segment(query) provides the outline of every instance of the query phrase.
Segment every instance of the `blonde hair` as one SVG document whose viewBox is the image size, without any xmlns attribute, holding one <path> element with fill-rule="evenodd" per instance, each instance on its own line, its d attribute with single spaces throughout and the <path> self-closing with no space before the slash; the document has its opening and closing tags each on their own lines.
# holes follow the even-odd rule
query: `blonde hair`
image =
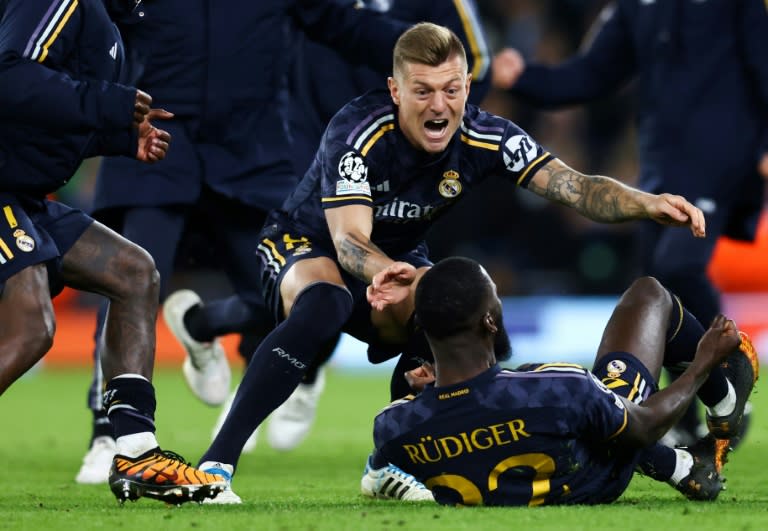
<svg viewBox="0 0 768 531">
<path fill-rule="evenodd" d="M 396 43 L 393 54 L 393 72 L 395 76 L 403 73 L 407 64 L 419 64 L 431 66 L 437 66 L 441 64 L 455 56 L 460 56 L 467 70 L 467 62 L 465 49 L 461 41 L 454 32 L 445 27 L 426 22 L 421 22 L 411 27 L 400 36 Z"/>
</svg>

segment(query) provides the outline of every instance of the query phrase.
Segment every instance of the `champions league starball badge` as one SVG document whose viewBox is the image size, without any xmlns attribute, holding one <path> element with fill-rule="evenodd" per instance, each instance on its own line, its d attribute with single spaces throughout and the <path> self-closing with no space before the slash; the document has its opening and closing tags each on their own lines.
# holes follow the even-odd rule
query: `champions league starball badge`
<svg viewBox="0 0 768 531">
<path fill-rule="evenodd" d="M 443 173 L 443 178 L 438 186 L 438 190 L 441 196 L 449 199 L 457 197 L 462 191 L 462 185 L 459 180 L 459 173 L 453 170 L 449 170 Z"/>
</svg>

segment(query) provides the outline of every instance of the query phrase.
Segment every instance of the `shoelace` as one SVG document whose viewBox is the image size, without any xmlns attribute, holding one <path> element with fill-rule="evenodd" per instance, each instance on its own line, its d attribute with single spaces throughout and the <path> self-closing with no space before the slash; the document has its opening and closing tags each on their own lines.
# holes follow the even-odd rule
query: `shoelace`
<svg viewBox="0 0 768 531">
<path fill-rule="evenodd" d="M 187 461 L 184 457 L 177 453 L 169 450 L 162 450 L 162 449 L 158 452 L 162 455 L 167 458 L 178 461 L 187 466 L 191 466 L 191 463 Z"/>
</svg>

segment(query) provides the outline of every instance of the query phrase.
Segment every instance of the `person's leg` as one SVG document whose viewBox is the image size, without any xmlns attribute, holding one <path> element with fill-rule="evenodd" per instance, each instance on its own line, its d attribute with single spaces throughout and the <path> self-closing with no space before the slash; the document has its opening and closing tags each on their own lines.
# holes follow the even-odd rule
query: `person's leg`
<svg viewBox="0 0 768 531">
<path fill-rule="evenodd" d="M 120 219 L 120 230 L 124 237 L 145 249 L 153 257 L 157 269 L 160 274 L 160 294 L 161 300 L 167 292 L 178 244 L 184 229 L 186 217 L 186 206 L 166 206 L 164 207 L 135 207 L 109 213 Z M 88 404 L 93 416 L 92 433 L 88 452 L 76 477 L 77 483 L 102 483 L 107 481 L 112 458 L 116 450 L 113 439 L 112 427 L 108 419 L 101 400 L 105 382 L 102 374 L 100 353 L 98 348 L 106 317 L 109 302 L 105 299 L 97 311 L 97 324 L 95 334 L 93 379 L 88 393 Z"/>
<path fill-rule="evenodd" d="M 256 350 L 236 394 L 232 407 L 220 431 L 200 461 L 203 468 L 216 463 L 228 465 L 232 470 L 236 467 L 243 445 L 257 426 L 295 390 L 312 361 L 324 344 L 336 337 L 351 313 L 352 297 L 342 281 L 335 262 L 326 257 L 300 259 L 290 266 L 284 274 L 278 273 L 280 280 L 280 294 L 285 320 L 264 339 Z M 278 252 L 281 258 L 288 254 L 282 249 Z"/>
<path fill-rule="evenodd" d="M 228 397 L 231 379 L 231 370 L 218 337 L 232 333 L 248 333 L 255 337 L 264 337 L 274 326 L 274 316 L 266 307 L 261 294 L 261 287 L 256 266 L 257 257 L 254 251 L 260 243 L 259 233 L 264 221 L 264 211 L 218 195 L 210 190 L 202 198 L 197 209 L 208 219 L 219 220 L 211 230 L 210 239 L 214 244 L 224 270 L 235 293 L 227 298 L 203 302 L 197 294 L 190 290 L 181 290 L 169 295 L 163 309 L 163 314 L 170 330 L 185 349 L 187 354 L 183 367 L 184 376 L 194 394 L 209 405 L 221 405 Z"/>
<path fill-rule="evenodd" d="M 623 294 L 606 327 L 599 347 L 593 370 L 608 388 L 630 400 L 642 402 L 655 390 L 662 366 L 674 366 L 691 361 L 704 330 L 701 325 L 664 286 L 650 276 L 639 279 Z M 670 482 L 687 496 L 696 499 L 715 499 L 722 488 L 719 472 L 728 448 L 710 437 L 690 449 L 674 449 L 658 444 L 645 450 L 640 457 L 638 465 L 640 470 L 657 480 Z M 709 386 L 704 395 L 727 384 L 724 374 L 719 370 L 713 372 L 703 387 Z"/>
<path fill-rule="evenodd" d="M 39 361 L 51 347 L 55 328 L 54 313 L 48 286 L 48 274 L 45 264 L 37 264 L 25 268 L 5 280 L 0 297 L 0 354 L 0 396 L 14 382 Z"/>
<path fill-rule="evenodd" d="M 214 496 L 226 485 L 220 476 L 204 473 L 189 467 L 174 454 L 160 451 L 155 435 L 155 392 L 151 382 L 155 345 L 155 325 L 159 296 L 159 277 L 150 254 L 101 224 L 94 222 L 74 242 L 62 257 L 61 274 L 64 284 L 73 288 L 100 294 L 108 298 L 110 302 L 100 348 L 104 375 L 107 382 L 104 400 L 109 419 L 113 426 L 117 449 L 109 480 L 113 493 L 122 501 L 143 496 L 153 497 L 174 503 Z"/>
</svg>

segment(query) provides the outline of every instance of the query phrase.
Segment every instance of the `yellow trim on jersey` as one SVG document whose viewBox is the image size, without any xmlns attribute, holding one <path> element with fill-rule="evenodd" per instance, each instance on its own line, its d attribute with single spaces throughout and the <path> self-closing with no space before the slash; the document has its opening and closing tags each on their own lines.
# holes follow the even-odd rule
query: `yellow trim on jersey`
<svg viewBox="0 0 768 531">
<path fill-rule="evenodd" d="M 617 429 L 617 431 L 612 434 L 608 439 L 612 439 L 616 437 L 623 432 L 627 425 L 628 419 L 628 412 L 626 408 L 625 406 L 622 425 Z"/>
<path fill-rule="evenodd" d="M 625 386 L 629 385 L 627 381 L 617 378 L 606 378 L 601 381 L 608 389 L 614 389 Z"/>
<path fill-rule="evenodd" d="M 550 155 L 550 153 L 546 152 L 538 158 L 532 163 L 526 169 L 521 175 L 517 182 L 518 186 L 523 182 L 527 175 L 533 167 L 541 161 Z"/>
<path fill-rule="evenodd" d="M 481 51 L 476 33 L 476 28 L 473 24 L 466 7 L 461 0 L 453 0 L 453 2 L 463 26 L 473 59 L 473 68 L 471 73 L 474 81 L 481 81 L 484 75 L 481 78 L 481 72 L 486 73 L 489 61 L 488 56 Z"/>
<path fill-rule="evenodd" d="M 363 156 L 367 155 L 367 153 L 371 148 L 386 132 L 394 129 L 394 123 L 390 123 L 383 126 L 367 141 L 365 145 L 360 151 Z"/>
<path fill-rule="evenodd" d="M 2 239 L 0 239 L 0 248 L 6 255 L 8 259 L 12 259 L 14 258 L 14 254 Z"/>
<path fill-rule="evenodd" d="M 78 0 L 74 0 L 59 22 L 51 36 L 44 45 L 41 53 L 37 60 L 38 62 L 42 63 L 48 55 L 48 50 L 60 33 L 62 29 L 66 24 L 74 11 L 78 5 Z"/>
<path fill-rule="evenodd" d="M 372 202 L 372 198 L 368 196 L 358 195 L 350 195 L 352 196 L 333 197 L 325 198 L 321 198 L 321 202 L 332 202 L 348 200 L 354 199 L 355 200 L 366 200 Z"/>
<path fill-rule="evenodd" d="M 265 244 L 269 246 L 275 258 L 283 267 L 286 263 L 286 259 L 277 251 L 276 245 L 272 241 L 267 238 L 262 240 Z"/>
<path fill-rule="evenodd" d="M 12 209 L 10 205 L 3 206 L 3 211 L 6 219 L 10 227 L 10 228 L 14 228 L 18 226 L 18 223 L 13 213 Z"/>
<path fill-rule="evenodd" d="M 462 142 L 472 146 L 493 151 L 499 151 L 499 144 L 494 144 L 473 140 L 466 135 L 462 133 L 460 137 Z"/>
</svg>

